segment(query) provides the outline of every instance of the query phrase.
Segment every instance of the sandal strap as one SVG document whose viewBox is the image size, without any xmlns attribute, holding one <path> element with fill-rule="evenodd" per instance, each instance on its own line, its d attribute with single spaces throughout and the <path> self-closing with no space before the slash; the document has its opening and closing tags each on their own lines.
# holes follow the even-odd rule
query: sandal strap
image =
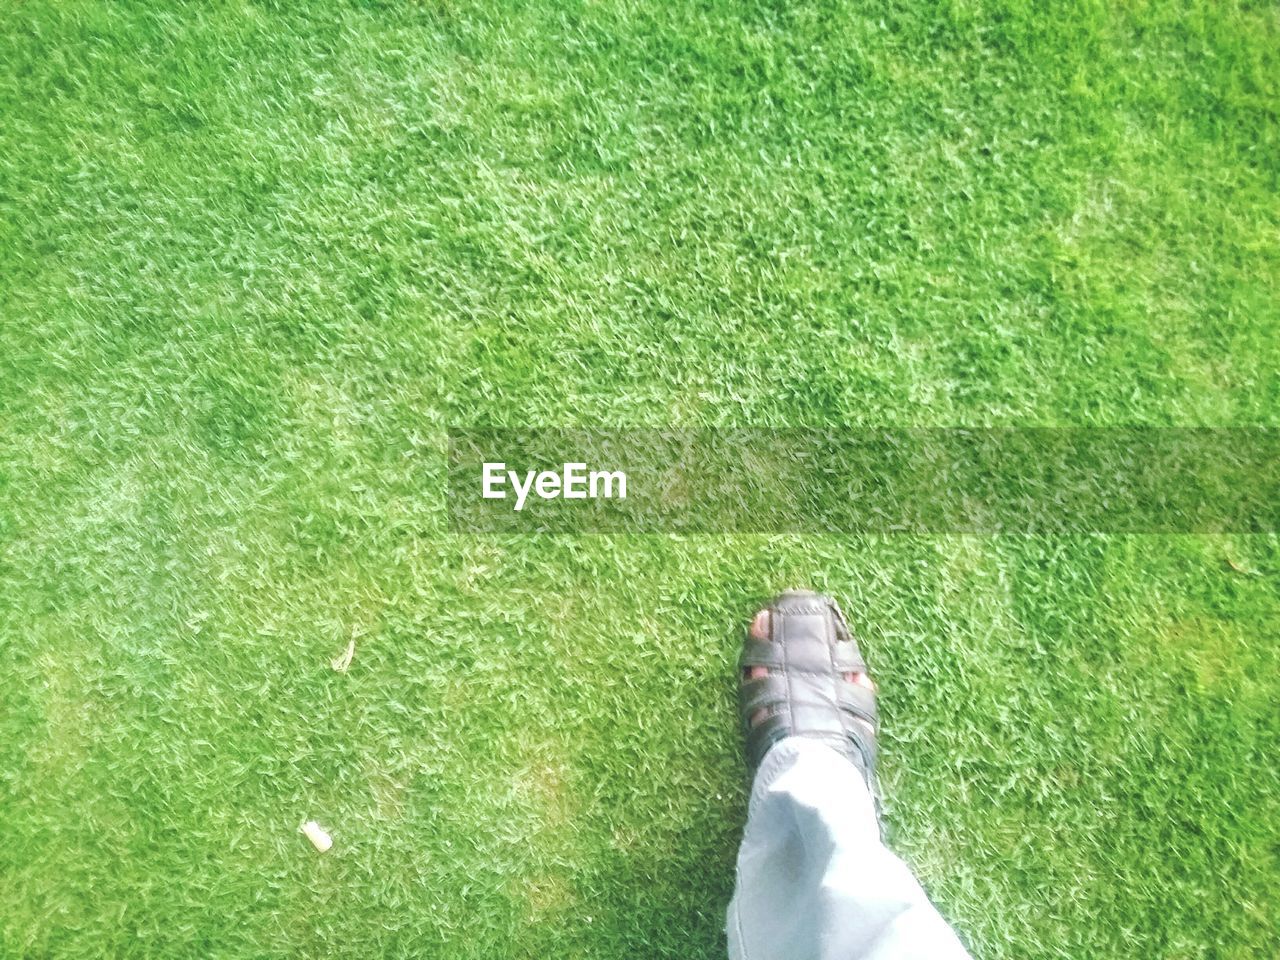
<svg viewBox="0 0 1280 960">
<path fill-rule="evenodd" d="M 780 643 L 762 640 L 749 636 L 743 650 L 741 665 L 745 667 L 758 666 L 779 670 L 793 664 L 802 669 L 834 670 L 839 673 L 856 672 L 866 672 L 866 665 L 855 643 L 839 642 L 827 646 L 825 650 L 806 649 L 803 653 L 799 651 L 790 655 L 782 649 Z M 808 664 L 804 662 L 806 657 L 812 658 L 816 655 L 818 663 Z"/>
</svg>

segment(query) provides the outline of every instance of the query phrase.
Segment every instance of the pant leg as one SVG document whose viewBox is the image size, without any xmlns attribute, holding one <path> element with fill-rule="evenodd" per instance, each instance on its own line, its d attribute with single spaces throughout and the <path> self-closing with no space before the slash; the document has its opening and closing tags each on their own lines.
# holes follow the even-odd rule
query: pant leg
<svg viewBox="0 0 1280 960">
<path fill-rule="evenodd" d="M 760 766 L 752 790 L 748 820 L 738 857 L 736 889 L 728 911 L 728 941 L 731 960 L 966 960 L 968 953 L 929 901 L 908 868 L 882 844 L 869 790 L 856 767 L 825 744 L 792 736 L 773 746 Z"/>
</svg>

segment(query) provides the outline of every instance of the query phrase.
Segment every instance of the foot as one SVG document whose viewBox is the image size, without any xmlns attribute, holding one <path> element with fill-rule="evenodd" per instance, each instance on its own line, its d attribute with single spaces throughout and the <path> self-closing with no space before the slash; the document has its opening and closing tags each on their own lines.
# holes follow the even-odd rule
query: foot
<svg viewBox="0 0 1280 960">
<path fill-rule="evenodd" d="M 742 657 L 741 705 L 749 762 L 753 773 L 771 746 L 787 736 L 806 736 L 824 742 L 859 767 L 875 794 L 874 768 L 876 749 L 876 692 L 856 642 L 839 607 L 832 599 L 809 591 L 794 590 L 778 596 L 752 619 Z"/>
</svg>

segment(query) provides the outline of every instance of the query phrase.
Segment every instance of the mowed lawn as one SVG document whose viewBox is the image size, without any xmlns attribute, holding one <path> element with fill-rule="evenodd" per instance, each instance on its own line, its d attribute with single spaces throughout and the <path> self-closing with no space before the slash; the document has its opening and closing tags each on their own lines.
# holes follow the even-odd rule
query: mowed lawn
<svg viewBox="0 0 1280 960">
<path fill-rule="evenodd" d="M 733 689 L 741 625 L 769 593 L 799 583 L 833 591 L 850 611 L 882 688 L 887 834 L 978 958 L 1241 960 L 1275 956 L 1280 911 L 1280 543 L 1275 536 L 465 536 L 449 533 L 443 493 L 449 425 L 747 426 L 1280 425 L 1280 15 L 1273 3 L 595 1 L 131 4 L 27 0 L 0 10 L 0 957 L 717 958 L 746 798 Z M 297 831 L 314 817 L 336 841 L 320 856 Z M 349 671 L 330 665 L 355 640 Z"/>
</svg>

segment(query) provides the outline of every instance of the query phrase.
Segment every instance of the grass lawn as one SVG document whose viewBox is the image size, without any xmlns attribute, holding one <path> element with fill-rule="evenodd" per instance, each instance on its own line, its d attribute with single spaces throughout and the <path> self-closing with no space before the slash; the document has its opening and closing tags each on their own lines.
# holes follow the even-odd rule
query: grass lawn
<svg viewBox="0 0 1280 960">
<path fill-rule="evenodd" d="M 742 623 L 771 591 L 802 583 L 836 593 L 859 628 L 884 695 L 883 775 L 890 837 L 978 958 L 1259 958 L 1274 954 L 1280 922 L 1280 543 L 1276 536 L 490 536 L 449 534 L 444 508 L 445 432 L 449 425 L 1280 425 L 1280 14 L 1272 3 L 584 1 L 575 0 L 148 4 L 30 0 L 0 10 L 0 957 L 718 958 L 745 793 L 732 674 Z M 310 817 L 332 830 L 336 846 L 322 857 L 296 831 Z M 355 639 L 349 672 L 329 665 Z"/>
</svg>

